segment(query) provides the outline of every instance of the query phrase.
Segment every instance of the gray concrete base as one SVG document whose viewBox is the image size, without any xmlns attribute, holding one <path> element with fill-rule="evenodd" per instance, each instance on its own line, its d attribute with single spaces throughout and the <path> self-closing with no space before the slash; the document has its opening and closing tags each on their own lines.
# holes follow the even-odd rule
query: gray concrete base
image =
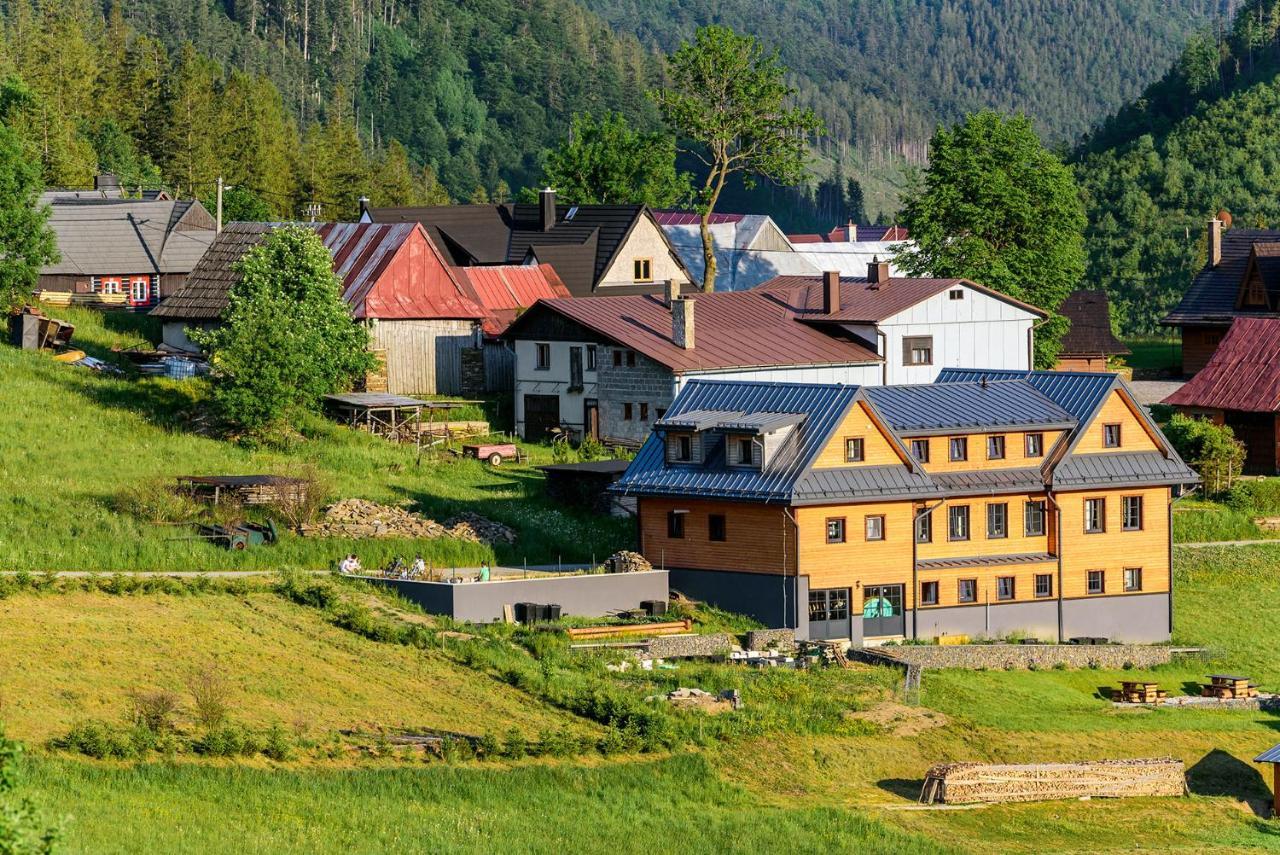
<svg viewBox="0 0 1280 855">
<path fill-rule="evenodd" d="M 1063 641 L 1075 637 L 1104 637 L 1116 642 L 1137 643 L 1165 642 L 1170 638 L 1168 594 L 1135 594 L 1123 596 L 1104 596 L 1063 601 Z M 918 639 L 929 640 L 942 635 L 966 635 L 972 638 L 1001 638 L 1016 634 L 1046 640 L 1058 640 L 1058 600 L 1050 599 L 1041 601 L 924 609 L 918 611 Z M 907 616 L 907 636 L 911 637 L 912 618 L 910 611 Z"/>
<path fill-rule="evenodd" d="M 1063 604 L 1065 637 L 1096 636 L 1129 643 L 1147 643 L 1168 641 L 1171 634 L 1169 604 L 1169 595 L 1165 593 L 1152 594 L 1136 594 L 1067 600 Z"/>
<path fill-rule="evenodd" d="M 1000 638 L 1016 633 L 1047 640 L 1057 640 L 1057 600 L 1042 601 L 920 609 L 917 616 L 918 623 L 917 637 L 926 641 L 938 636 L 966 635 L 972 638 Z M 911 616 L 908 612 L 908 635 L 911 630 Z"/>
<path fill-rule="evenodd" d="M 725 610 L 750 617 L 770 628 L 793 628 L 797 639 L 808 640 L 808 578 L 727 571 L 712 571 L 668 568 L 671 588 L 697 600 L 705 602 Z"/>
</svg>

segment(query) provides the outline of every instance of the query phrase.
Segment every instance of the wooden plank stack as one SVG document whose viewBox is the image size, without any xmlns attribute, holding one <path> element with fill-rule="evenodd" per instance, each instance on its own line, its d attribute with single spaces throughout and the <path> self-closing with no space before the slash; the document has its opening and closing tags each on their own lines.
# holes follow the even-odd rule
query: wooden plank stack
<svg viewBox="0 0 1280 855">
<path fill-rule="evenodd" d="M 920 798 L 921 803 L 961 804 L 1019 802 L 1093 797 L 1114 798 L 1149 796 L 1181 796 L 1187 793 L 1184 762 L 1173 758 L 1153 758 L 1036 764 L 1010 765 L 967 763 L 938 764 L 928 770 Z"/>
<path fill-rule="evenodd" d="M 634 636 L 667 635 L 690 632 L 693 624 L 688 618 L 680 621 L 657 623 L 622 625 L 601 625 L 566 629 L 570 638 L 576 640 L 593 639 L 617 636 Z"/>
<path fill-rule="evenodd" d="M 1254 698 L 1258 697 L 1258 690 L 1248 677 L 1229 675 L 1210 675 L 1211 683 L 1202 685 L 1202 696 L 1226 700 Z"/>
</svg>

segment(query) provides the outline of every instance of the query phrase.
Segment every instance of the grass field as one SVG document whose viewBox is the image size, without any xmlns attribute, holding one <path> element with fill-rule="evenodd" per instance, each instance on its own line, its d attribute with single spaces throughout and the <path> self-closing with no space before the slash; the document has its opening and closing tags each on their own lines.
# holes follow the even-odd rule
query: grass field
<svg viewBox="0 0 1280 855">
<path fill-rule="evenodd" d="M 304 437 L 289 448 L 252 450 L 200 435 L 195 419 L 204 382 L 114 378 L 52 361 L 48 356 L 2 347 L 0 357 L 0 483 L 0 570 L 203 570 L 332 566 L 345 552 L 357 551 L 366 567 L 383 566 L 393 556 L 421 553 L 436 566 L 476 566 L 483 560 L 521 563 L 583 562 L 632 545 L 633 530 L 630 524 L 567 511 L 542 499 L 542 475 L 527 464 L 492 469 L 476 461 L 429 454 L 418 467 L 414 451 L 317 419 L 299 425 Z M 512 525 L 520 534 L 516 545 L 497 549 L 452 540 L 355 542 L 287 537 L 275 548 L 232 553 L 192 538 L 191 528 L 156 525 L 119 508 L 119 496 L 140 484 L 187 474 L 243 474 L 290 471 L 301 465 L 312 465 L 330 484 L 334 497 L 361 497 L 389 503 L 406 502 L 437 520 L 461 511 L 473 511 Z M 146 319 L 130 315 L 57 310 L 76 324 L 75 344 L 90 353 L 110 357 L 110 347 L 145 343 Z M 550 462 L 549 449 L 531 446 L 535 462 Z"/>
<path fill-rule="evenodd" d="M 1132 350 L 1130 355 L 1124 357 L 1125 364 L 1137 371 L 1172 371 L 1176 373 L 1181 367 L 1181 341 L 1174 339 L 1135 339 L 1124 342 Z"/>
</svg>

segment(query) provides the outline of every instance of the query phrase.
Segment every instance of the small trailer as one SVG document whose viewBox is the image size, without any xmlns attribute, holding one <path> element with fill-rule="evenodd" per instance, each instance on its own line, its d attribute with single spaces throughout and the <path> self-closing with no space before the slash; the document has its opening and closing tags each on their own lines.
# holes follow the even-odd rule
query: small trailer
<svg viewBox="0 0 1280 855">
<path fill-rule="evenodd" d="M 230 550 L 240 551 L 250 547 L 277 543 L 278 533 L 274 522 L 269 520 L 263 525 L 245 522 L 228 525 L 200 525 L 199 530 L 199 537 Z"/>
<path fill-rule="evenodd" d="M 464 444 L 461 451 L 464 456 L 486 461 L 493 466 L 498 466 L 508 459 L 519 463 L 524 457 L 514 443 L 494 443 L 492 444 Z"/>
</svg>

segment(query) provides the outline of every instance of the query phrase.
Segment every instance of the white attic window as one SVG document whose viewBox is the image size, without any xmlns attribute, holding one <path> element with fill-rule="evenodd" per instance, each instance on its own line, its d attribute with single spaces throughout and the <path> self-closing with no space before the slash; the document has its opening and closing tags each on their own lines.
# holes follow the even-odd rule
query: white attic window
<svg viewBox="0 0 1280 855">
<path fill-rule="evenodd" d="M 949 291 L 949 299 L 953 301 L 964 299 L 965 295 L 964 289 L 960 288 L 956 288 Z"/>
</svg>

